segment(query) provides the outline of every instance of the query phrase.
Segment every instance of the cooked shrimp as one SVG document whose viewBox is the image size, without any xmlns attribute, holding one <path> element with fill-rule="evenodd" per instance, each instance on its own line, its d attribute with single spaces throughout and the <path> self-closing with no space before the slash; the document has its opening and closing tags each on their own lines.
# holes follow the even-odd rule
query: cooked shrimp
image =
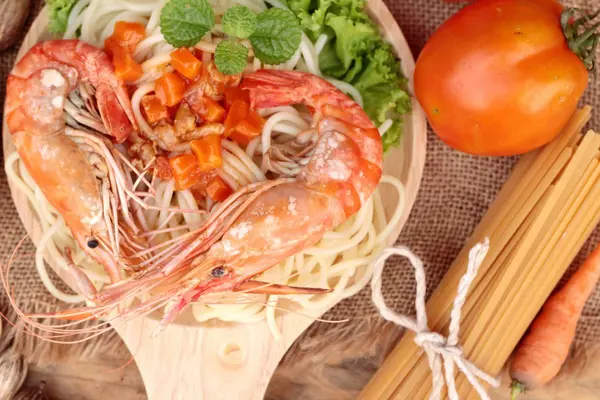
<svg viewBox="0 0 600 400">
<path fill-rule="evenodd" d="M 120 281 L 123 269 L 135 268 L 135 264 L 146 259 L 135 255 L 147 245 L 139 236 L 144 222 L 133 208 L 149 207 L 135 192 L 131 172 L 141 174 L 113 145 L 108 136 L 119 142 L 123 142 L 138 129 L 133 114 L 128 94 L 124 84 L 114 74 L 111 61 L 103 51 L 83 42 L 75 40 L 46 41 L 35 46 L 16 64 L 7 81 L 6 112 L 7 124 L 20 157 L 28 171 L 47 199 L 62 216 L 80 247 L 105 268 L 112 282 Z M 83 294 L 90 298 L 96 295 L 88 290 L 94 286 L 82 281 L 86 274 L 74 274 L 81 288 L 88 288 Z"/>
</svg>

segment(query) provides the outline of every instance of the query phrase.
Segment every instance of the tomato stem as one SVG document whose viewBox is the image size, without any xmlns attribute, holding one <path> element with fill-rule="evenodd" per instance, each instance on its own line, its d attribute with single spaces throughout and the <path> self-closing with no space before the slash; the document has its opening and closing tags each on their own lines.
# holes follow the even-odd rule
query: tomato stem
<svg viewBox="0 0 600 400">
<path fill-rule="evenodd" d="M 592 24 L 593 20 L 600 15 L 600 10 L 590 14 L 578 8 L 567 8 L 561 15 L 560 22 L 569 47 L 582 61 L 587 69 L 590 71 L 594 70 L 595 64 L 595 52 L 600 40 L 600 32 L 597 31 L 600 27 L 600 23 Z"/>
</svg>

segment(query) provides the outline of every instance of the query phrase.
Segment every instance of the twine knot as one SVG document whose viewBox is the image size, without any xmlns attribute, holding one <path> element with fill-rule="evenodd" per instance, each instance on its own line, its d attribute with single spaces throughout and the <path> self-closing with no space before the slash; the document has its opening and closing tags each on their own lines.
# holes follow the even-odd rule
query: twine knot
<svg viewBox="0 0 600 400">
<path fill-rule="evenodd" d="M 499 380 L 487 374 L 475 365 L 464 358 L 463 350 L 458 344 L 458 335 L 460 327 L 461 310 L 465 302 L 468 291 L 489 248 L 489 241 L 486 237 L 484 242 L 476 245 L 470 250 L 467 270 L 460 280 L 455 300 L 452 308 L 449 334 L 447 338 L 439 333 L 430 331 L 428 325 L 425 305 L 426 287 L 426 278 L 422 261 L 406 247 L 402 246 L 385 249 L 374 263 L 374 271 L 371 283 L 373 301 L 383 318 L 405 328 L 415 332 L 414 342 L 425 351 L 432 374 L 432 389 L 430 400 L 439 400 L 444 384 L 448 389 L 448 397 L 452 400 L 459 400 L 453 371 L 455 366 L 462 372 L 483 400 L 490 400 L 480 379 L 495 387 L 500 385 Z M 393 255 L 399 255 L 407 258 L 415 269 L 416 289 L 415 307 L 416 311 L 416 320 L 396 313 L 386 306 L 381 289 L 381 279 L 386 260 Z M 444 369 L 442 373 L 442 362 Z"/>
<path fill-rule="evenodd" d="M 442 335 L 436 332 L 432 332 L 427 330 L 419 332 L 415 335 L 414 341 L 418 346 L 423 348 L 427 346 L 433 349 L 437 353 L 450 356 L 457 357 L 462 357 L 463 351 L 460 346 L 453 345 L 449 345 L 446 338 Z"/>
</svg>

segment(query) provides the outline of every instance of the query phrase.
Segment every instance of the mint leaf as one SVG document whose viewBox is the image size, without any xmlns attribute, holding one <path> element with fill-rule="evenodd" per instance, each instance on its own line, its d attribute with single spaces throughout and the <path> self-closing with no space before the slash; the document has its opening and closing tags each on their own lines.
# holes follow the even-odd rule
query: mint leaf
<svg viewBox="0 0 600 400">
<path fill-rule="evenodd" d="M 229 75 L 236 75 L 242 73 L 247 64 L 248 56 L 248 48 L 241 43 L 230 40 L 224 40 L 218 44 L 216 48 L 214 61 L 217 68 L 221 73 Z"/>
<path fill-rule="evenodd" d="M 291 11 L 277 8 L 272 8 L 266 10 L 257 16 L 257 26 L 255 32 L 249 37 L 255 54 L 258 59 L 264 63 L 274 65 L 282 63 L 290 59 L 299 47 L 302 32 L 297 18 Z"/>
<path fill-rule="evenodd" d="M 200 41 L 203 36 L 213 28 L 215 22 L 215 18 L 213 10 L 207 0 L 169 0 L 163 8 L 161 12 L 160 23 L 161 31 L 167 42 L 175 47 L 189 47 L 193 46 Z"/>
<path fill-rule="evenodd" d="M 249 37 L 255 31 L 257 24 L 257 15 L 247 7 L 242 5 L 230 7 L 224 14 L 222 20 L 223 31 L 228 35 L 244 39 Z"/>
</svg>

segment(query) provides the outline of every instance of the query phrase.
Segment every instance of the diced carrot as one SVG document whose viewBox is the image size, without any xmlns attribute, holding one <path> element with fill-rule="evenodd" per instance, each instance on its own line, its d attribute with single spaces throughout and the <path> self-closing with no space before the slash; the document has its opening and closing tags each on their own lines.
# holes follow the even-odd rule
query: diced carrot
<svg viewBox="0 0 600 400">
<path fill-rule="evenodd" d="M 122 49 L 119 44 L 119 41 L 115 38 L 111 36 L 110 36 L 105 40 L 104 45 L 104 50 L 111 58 L 114 57 L 114 53 L 115 49 Z"/>
<path fill-rule="evenodd" d="M 125 51 L 121 48 L 115 48 L 114 53 L 113 62 L 115 70 L 115 75 L 120 79 L 126 82 L 133 82 L 137 80 L 142 77 L 143 73 L 141 65 L 136 62 L 133 58 L 131 54 Z"/>
<path fill-rule="evenodd" d="M 148 123 L 153 124 L 158 122 L 164 119 L 169 119 L 169 114 L 167 108 L 156 95 L 151 95 L 149 94 L 142 97 L 141 102 L 142 108 L 144 112 L 146 119 Z"/>
<path fill-rule="evenodd" d="M 234 100 L 229 109 L 224 125 L 225 126 L 224 131 L 225 136 L 229 136 L 240 122 L 247 118 L 249 110 L 249 106 L 247 102 L 239 99 Z"/>
<path fill-rule="evenodd" d="M 105 40 L 105 50 L 109 56 L 113 56 L 114 49 L 119 47 L 130 53 L 134 52 L 139 42 L 145 38 L 146 34 L 145 26 L 139 23 L 122 21 L 118 21 L 115 25 L 112 35 Z"/>
<path fill-rule="evenodd" d="M 156 81 L 155 93 L 164 105 L 171 107 L 180 103 L 183 98 L 187 86 L 184 79 L 177 74 L 169 72 L 165 74 Z"/>
<path fill-rule="evenodd" d="M 199 181 L 202 175 L 202 171 L 200 171 L 196 157 L 192 154 L 184 154 L 169 159 L 169 164 L 175 181 L 176 189 L 179 190 L 185 190 L 191 187 Z"/>
<path fill-rule="evenodd" d="M 202 62 L 198 59 L 186 48 L 181 48 L 176 50 L 171 53 L 171 64 L 175 70 L 188 79 L 193 81 L 197 78 L 201 70 Z"/>
<path fill-rule="evenodd" d="M 210 183 L 214 180 L 217 175 L 217 170 L 213 169 L 202 173 L 201 177 L 197 183 L 189 189 L 193 195 L 195 199 L 199 202 L 203 201 L 207 195 L 206 189 Z"/>
<path fill-rule="evenodd" d="M 246 102 L 248 105 L 250 102 L 249 95 L 247 90 L 243 90 L 238 86 L 230 86 L 224 88 L 225 105 L 226 109 L 230 109 L 233 104 L 236 100 L 240 100 Z"/>
<path fill-rule="evenodd" d="M 204 96 L 195 96 L 191 102 L 192 98 L 187 98 L 188 103 L 196 115 L 200 117 L 204 120 L 208 122 L 222 122 L 225 118 L 226 111 L 220 104 L 211 98 L 203 95 Z"/>
<path fill-rule="evenodd" d="M 242 147 L 246 147 L 250 142 L 253 138 L 254 137 L 249 137 L 246 135 L 236 130 L 235 130 L 229 135 L 229 139 L 230 139 L 235 142 Z"/>
<path fill-rule="evenodd" d="M 265 120 L 259 113 L 253 110 L 251 110 L 248 114 L 247 120 L 248 120 L 250 124 L 258 129 L 259 133 L 261 132 L 264 126 L 266 121 Z"/>
<path fill-rule="evenodd" d="M 196 140 L 192 140 L 190 144 L 193 152 L 196 156 L 200 170 L 204 172 L 210 170 L 221 167 L 223 162 L 222 158 L 221 139 L 220 135 L 208 135 Z"/>
<path fill-rule="evenodd" d="M 211 199 L 217 202 L 221 202 L 228 198 L 233 192 L 221 178 L 218 176 L 206 187 L 207 194 Z"/>
<path fill-rule="evenodd" d="M 242 146 L 247 146 L 250 141 L 254 138 L 260 135 L 265 122 L 263 118 L 254 110 L 250 110 L 247 117 L 242 121 L 237 124 L 232 132 L 230 132 L 229 137 L 236 142 Z"/>
</svg>

